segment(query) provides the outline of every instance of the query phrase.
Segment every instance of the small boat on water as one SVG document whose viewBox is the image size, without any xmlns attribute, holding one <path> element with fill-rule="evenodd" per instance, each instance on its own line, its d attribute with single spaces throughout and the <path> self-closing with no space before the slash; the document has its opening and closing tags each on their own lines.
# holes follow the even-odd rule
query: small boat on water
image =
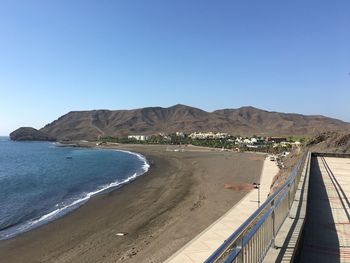
<svg viewBox="0 0 350 263">
<path fill-rule="evenodd" d="M 68 156 L 67 155 L 66 159 L 72 159 L 74 157 Z"/>
</svg>

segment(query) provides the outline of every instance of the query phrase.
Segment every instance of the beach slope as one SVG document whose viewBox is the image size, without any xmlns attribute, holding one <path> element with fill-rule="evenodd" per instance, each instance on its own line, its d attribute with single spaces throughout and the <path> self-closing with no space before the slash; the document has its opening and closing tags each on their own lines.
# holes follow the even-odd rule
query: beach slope
<svg viewBox="0 0 350 263">
<path fill-rule="evenodd" d="M 141 153 L 146 156 L 151 166 L 148 172 L 133 182 L 109 193 L 97 196 L 75 211 L 57 220 L 14 238 L 6 241 L 0 241 L 0 248 L 1 260 L 7 262 L 162 262 L 220 217 L 248 193 L 248 190 L 225 189 L 224 184 L 246 184 L 258 181 L 262 168 L 264 156 L 260 154 L 224 152 L 205 149 L 186 147 L 184 152 L 172 150 L 165 146 L 124 145 L 116 147 Z M 125 233 L 124 237 L 116 234 L 121 232 Z"/>
</svg>

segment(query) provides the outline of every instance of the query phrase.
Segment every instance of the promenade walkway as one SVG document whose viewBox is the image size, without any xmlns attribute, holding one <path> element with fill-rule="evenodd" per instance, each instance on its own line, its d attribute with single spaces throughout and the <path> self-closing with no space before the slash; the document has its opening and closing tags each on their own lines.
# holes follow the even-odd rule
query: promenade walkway
<svg viewBox="0 0 350 263">
<path fill-rule="evenodd" d="M 203 262 L 252 214 L 257 208 L 258 191 L 255 189 L 250 192 L 223 216 L 206 229 L 172 256 L 165 262 L 169 263 L 184 263 Z M 261 203 L 265 201 L 268 195 L 273 177 L 279 172 L 275 162 L 265 159 L 260 179 Z"/>
<path fill-rule="evenodd" d="M 299 262 L 350 262 L 350 167 L 350 158 L 344 158 L 318 157 L 313 157 L 310 176 L 307 215 L 303 235 L 303 240 L 299 258 Z"/>
</svg>

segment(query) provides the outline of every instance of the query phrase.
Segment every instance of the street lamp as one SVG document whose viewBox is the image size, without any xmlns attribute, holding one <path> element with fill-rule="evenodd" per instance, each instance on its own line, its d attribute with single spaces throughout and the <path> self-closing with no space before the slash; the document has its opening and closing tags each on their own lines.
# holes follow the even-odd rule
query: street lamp
<svg viewBox="0 0 350 263">
<path fill-rule="evenodd" d="M 260 206 L 260 183 L 255 183 L 254 181 L 253 185 L 255 189 L 258 189 L 258 209 Z"/>
</svg>

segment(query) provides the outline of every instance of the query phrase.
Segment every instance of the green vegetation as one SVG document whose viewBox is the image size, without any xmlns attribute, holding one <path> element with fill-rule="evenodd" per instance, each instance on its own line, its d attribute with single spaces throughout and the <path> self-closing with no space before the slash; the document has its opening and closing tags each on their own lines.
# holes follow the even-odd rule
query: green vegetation
<svg viewBox="0 0 350 263">
<path fill-rule="evenodd" d="M 196 146 L 216 148 L 233 149 L 237 149 L 237 148 L 241 151 L 245 151 L 264 152 L 273 154 L 277 154 L 285 151 L 289 151 L 293 148 L 291 144 L 281 144 L 265 143 L 262 137 L 257 144 L 253 146 L 249 146 L 243 143 L 238 143 L 235 141 L 236 137 L 230 136 L 221 139 L 215 138 L 197 139 L 193 139 L 186 135 L 184 136 L 179 136 L 175 134 L 171 134 L 166 136 L 158 135 L 149 136 L 146 140 L 138 140 L 134 138 L 120 137 L 101 137 L 99 141 L 103 143 L 110 142 L 114 143 L 135 144 L 151 144 L 174 145 L 192 145 Z M 287 141 L 291 143 L 297 141 L 304 141 L 304 137 L 289 137 Z"/>
<path fill-rule="evenodd" d="M 230 139 L 224 138 L 226 139 L 191 139 L 191 143 L 190 144 L 197 146 L 208 147 L 217 148 L 221 148 L 230 149 L 234 148 L 234 143 Z"/>
<path fill-rule="evenodd" d="M 116 137 L 109 136 L 105 137 L 101 137 L 100 136 L 99 141 L 103 143 L 109 142 L 114 143 L 124 143 L 139 144 L 143 142 L 135 139 L 130 139 L 126 137 Z"/>
<path fill-rule="evenodd" d="M 287 141 L 290 142 L 298 142 L 303 143 L 305 142 L 307 138 L 302 136 L 291 136 L 287 138 Z"/>
</svg>

